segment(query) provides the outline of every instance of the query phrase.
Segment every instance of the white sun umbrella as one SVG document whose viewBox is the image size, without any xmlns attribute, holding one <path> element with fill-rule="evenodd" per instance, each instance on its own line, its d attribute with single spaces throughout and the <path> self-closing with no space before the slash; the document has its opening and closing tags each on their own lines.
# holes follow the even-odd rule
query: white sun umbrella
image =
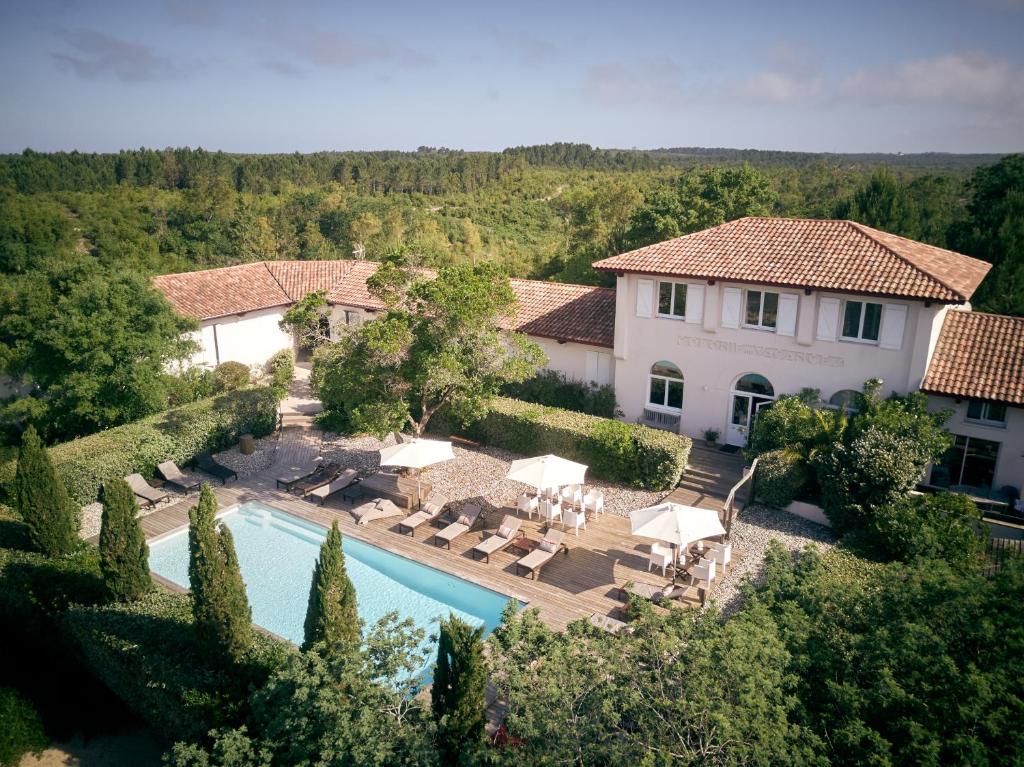
<svg viewBox="0 0 1024 767">
<path fill-rule="evenodd" d="M 691 543 L 711 537 L 725 534 L 725 530 L 721 523 L 717 511 L 668 502 L 633 511 L 629 514 L 632 534 L 664 541 L 683 549 Z"/>
<path fill-rule="evenodd" d="M 567 485 L 582 484 L 588 466 L 553 455 L 545 455 L 513 461 L 506 478 L 524 483 L 542 491 Z"/>
<path fill-rule="evenodd" d="M 414 438 L 407 442 L 380 449 L 381 459 L 381 465 L 393 465 L 420 470 L 426 467 L 447 460 L 455 459 L 451 442 L 418 438 Z M 420 499 L 420 473 L 417 472 L 417 505 Z"/>
</svg>

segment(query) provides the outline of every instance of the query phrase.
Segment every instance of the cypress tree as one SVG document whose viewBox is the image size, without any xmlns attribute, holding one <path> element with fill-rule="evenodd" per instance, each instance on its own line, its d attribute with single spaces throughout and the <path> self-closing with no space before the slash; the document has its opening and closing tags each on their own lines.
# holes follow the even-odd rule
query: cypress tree
<svg viewBox="0 0 1024 767">
<path fill-rule="evenodd" d="M 485 696 L 486 676 L 483 655 L 483 627 L 474 628 L 454 615 L 441 622 L 438 644 L 438 656 L 431 693 L 433 715 L 437 725 L 437 745 L 441 763 L 445 765 L 457 765 L 461 754 L 481 742 L 486 724 Z"/>
<path fill-rule="evenodd" d="M 18 511 L 28 528 L 30 539 L 36 547 L 48 556 L 67 554 L 74 550 L 78 544 L 79 517 L 80 509 L 70 497 L 64 484 L 57 476 L 49 456 L 34 428 L 30 425 L 23 435 L 15 477 L 15 494 Z"/>
<path fill-rule="evenodd" d="M 315 644 L 322 642 L 328 646 L 329 650 L 357 646 L 360 640 L 360 627 L 357 611 L 355 588 L 347 575 L 342 547 L 342 539 L 336 519 L 320 549 L 320 554 L 313 573 L 304 628 L 303 650 L 308 650 Z"/>
<path fill-rule="evenodd" d="M 111 598 L 124 602 L 133 601 L 143 596 L 152 586 L 148 563 L 148 547 L 137 517 L 139 509 L 133 491 L 124 479 L 112 479 L 103 484 L 103 507 L 99 540 L 100 562 L 104 584 Z"/>
<path fill-rule="evenodd" d="M 216 498 L 208 483 L 201 488 L 199 504 L 190 509 L 189 545 L 190 551 L 189 576 L 196 629 L 199 639 L 215 654 L 222 654 L 232 661 L 239 660 L 251 643 L 251 615 L 230 532 L 222 523 L 218 531 L 215 521 L 217 506 Z"/>
</svg>

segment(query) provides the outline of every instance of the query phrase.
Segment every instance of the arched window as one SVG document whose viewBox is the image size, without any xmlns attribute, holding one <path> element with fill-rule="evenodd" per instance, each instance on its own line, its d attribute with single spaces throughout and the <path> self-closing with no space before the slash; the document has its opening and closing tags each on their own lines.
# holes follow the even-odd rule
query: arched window
<svg viewBox="0 0 1024 767">
<path fill-rule="evenodd" d="M 770 382 L 763 376 L 756 374 L 747 374 L 740 378 L 737 382 L 734 390 L 753 394 L 766 397 L 774 397 L 774 389 Z"/>
<path fill-rule="evenodd" d="M 679 411 L 682 409 L 683 393 L 684 386 L 682 373 L 676 365 L 667 361 L 659 361 L 652 366 L 649 379 L 649 387 L 648 404 L 657 407 Z"/>
<path fill-rule="evenodd" d="M 860 393 L 855 390 L 847 389 L 836 391 L 829 399 L 829 406 L 836 409 L 844 411 L 848 413 L 856 412 L 859 408 L 859 397 Z"/>
</svg>

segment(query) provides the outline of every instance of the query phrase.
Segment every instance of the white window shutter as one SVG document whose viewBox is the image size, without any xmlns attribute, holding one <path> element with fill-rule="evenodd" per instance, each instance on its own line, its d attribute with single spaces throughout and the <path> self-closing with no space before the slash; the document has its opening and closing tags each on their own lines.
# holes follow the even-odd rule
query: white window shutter
<svg viewBox="0 0 1024 767">
<path fill-rule="evenodd" d="M 651 317 L 652 313 L 654 282 L 648 279 L 639 279 L 637 283 L 636 314 L 639 317 Z"/>
<path fill-rule="evenodd" d="M 797 311 L 799 301 L 799 297 L 795 294 L 787 293 L 782 293 L 779 297 L 777 320 L 776 321 L 776 331 L 778 335 L 785 336 L 794 336 L 796 327 Z"/>
<path fill-rule="evenodd" d="M 585 370 L 585 379 L 589 382 L 598 382 L 598 361 L 599 353 L 594 351 L 586 351 Z"/>
<path fill-rule="evenodd" d="M 723 293 L 721 315 L 721 323 L 723 327 L 730 328 L 739 328 L 741 300 L 742 294 L 740 289 L 734 288 L 724 288 Z"/>
<path fill-rule="evenodd" d="M 705 288 L 703 285 L 695 284 L 688 284 L 686 287 L 686 312 L 685 321 L 688 323 L 703 323 L 703 318 L 704 296 Z"/>
<path fill-rule="evenodd" d="M 610 355 L 605 353 L 597 353 L 597 375 L 596 382 L 600 385 L 606 385 L 610 383 Z"/>
<path fill-rule="evenodd" d="M 895 304 L 885 304 L 883 308 L 879 338 L 879 348 L 898 350 L 902 347 L 902 343 L 907 315 L 907 306 Z"/>
<path fill-rule="evenodd" d="M 816 338 L 820 340 L 835 341 L 837 337 L 841 303 L 839 299 L 826 297 L 819 300 L 818 314 L 817 333 Z"/>
</svg>

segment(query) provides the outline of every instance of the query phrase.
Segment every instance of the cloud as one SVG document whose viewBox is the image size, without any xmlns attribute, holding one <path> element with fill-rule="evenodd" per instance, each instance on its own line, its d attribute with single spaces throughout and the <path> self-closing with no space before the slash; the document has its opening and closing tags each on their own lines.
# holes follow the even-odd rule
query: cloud
<svg viewBox="0 0 1024 767">
<path fill-rule="evenodd" d="M 521 65 L 527 67 L 540 67 L 552 63 L 558 59 L 559 49 L 555 44 L 547 40 L 539 38 L 519 30 L 494 26 L 490 26 L 485 30 Z"/>
<path fill-rule="evenodd" d="M 140 82 L 171 78 L 183 74 L 187 70 L 195 67 L 197 63 L 193 62 L 185 66 L 157 53 L 147 45 L 123 40 L 95 30 L 81 28 L 61 31 L 59 35 L 71 48 L 66 52 L 50 52 L 54 60 L 80 77 L 91 80 L 110 77 L 127 82 Z"/>
<path fill-rule="evenodd" d="M 667 56 L 655 59 L 647 59 L 632 65 L 611 63 L 593 66 L 587 70 L 582 87 L 583 96 L 599 105 L 613 108 L 636 104 L 649 103 L 668 108 L 680 108 L 700 97 L 698 90 L 682 83 L 683 69 Z"/>
<path fill-rule="evenodd" d="M 1020 111 L 1024 102 L 1024 67 L 1004 59 L 997 59 L 983 53 L 955 53 L 929 58 L 911 60 L 887 69 L 862 70 L 845 78 L 840 85 L 841 94 L 850 99 L 867 104 L 890 104 L 957 105 L 985 108 L 1001 112 Z"/>
<path fill-rule="evenodd" d="M 431 55 L 407 48 L 397 47 L 383 41 L 357 38 L 343 32 L 310 25 L 297 25 L 278 19 L 264 24 L 254 31 L 257 36 L 277 47 L 294 59 L 323 69 L 347 69 L 374 63 L 391 63 L 407 69 L 417 69 L 433 65 L 436 61 Z"/>
<path fill-rule="evenodd" d="M 266 59 L 260 62 L 263 67 L 278 74 L 288 77 L 299 77 L 305 74 L 305 70 L 296 66 L 288 61 L 281 59 L 272 58 Z"/>
<path fill-rule="evenodd" d="M 772 71 L 762 71 L 751 75 L 729 89 L 724 95 L 735 101 L 754 104 L 770 104 L 779 105 L 796 103 L 819 98 L 825 92 L 825 82 L 823 77 L 816 75 L 803 75 Z"/>
</svg>

